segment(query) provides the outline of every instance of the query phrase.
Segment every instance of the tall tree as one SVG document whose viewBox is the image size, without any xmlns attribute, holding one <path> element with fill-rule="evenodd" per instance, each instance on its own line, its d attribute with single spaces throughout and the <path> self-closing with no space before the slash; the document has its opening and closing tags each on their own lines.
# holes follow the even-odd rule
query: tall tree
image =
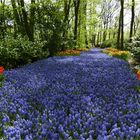
<svg viewBox="0 0 140 140">
<path fill-rule="evenodd" d="M 1 13 L 0 20 L 0 29 L 1 33 L 0 34 L 1 36 L 0 37 L 4 38 L 5 36 L 5 27 L 6 29 L 5 24 L 5 0 L 2 1 L 2 0 L 0 2 L 1 5 L 2 3 L 1 7 L 1 11 L 0 15 Z"/>
<path fill-rule="evenodd" d="M 118 2 L 119 1 L 113 0 L 103 0 L 101 4 L 100 3 L 101 7 L 101 11 L 100 16 L 102 22 L 102 26 L 103 30 L 102 28 L 103 36 L 103 41 L 110 39 L 111 39 L 111 36 L 113 36 L 113 31 L 114 31 L 113 27 L 115 23 L 115 19 L 116 15 L 117 12 L 119 7 Z"/>
<path fill-rule="evenodd" d="M 77 37 L 78 23 L 79 10 L 80 6 L 80 0 L 74 0 L 74 9 L 75 15 L 74 28 L 74 40 L 77 41 Z"/>
<path fill-rule="evenodd" d="M 124 49 L 124 0 L 121 0 L 121 49 Z"/>
<path fill-rule="evenodd" d="M 71 5 L 71 0 L 64 0 L 64 22 L 66 25 L 67 27 L 69 23 L 69 18 Z M 64 32 L 64 34 L 65 34 L 65 33 Z"/>
<path fill-rule="evenodd" d="M 35 4 L 35 0 L 31 0 L 30 13 L 30 24 L 29 22 L 30 26 L 30 30 L 31 34 L 30 40 L 33 41 L 34 41 L 34 33 L 35 19 L 35 9 L 36 11 Z"/>
<path fill-rule="evenodd" d="M 71 5 L 71 0 L 64 0 L 64 22 L 65 28 L 63 32 L 63 36 L 64 40 L 67 40 L 68 38 L 68 29 L 70 20 L 69 20 Z M 66 48 L 65 44 L 62 45 L 62 50 L 64 51 Z"/>
<path fill-rule="evenodd" d="M 11 0 L 12 8 L 13 6 L 13 12 L 15 21 L 14 24 L 16 21 L 15 28 L 15 32 L 18 32 L 16 31 L 20 32 L 23 36 L 26 34 L 24 29 L 22 15 L 21 17 L 20 11 L 19 11 L 16 3 L 15 0 Z M 16 25 L 17 23 L 17 27 Z M 18 2 L 19 2 L 19 1 L 18 0 Z M 16 34 L 17 33 L 15 33 L 15 34 Z"/>
<path fill-rule="evenodd" d="M 134 29 L 134 25 L 135 13 L 135 0 L 132 0 L 131 13 L 132 14 L 130 28 L 130 42 L 132 42 L 132 38 Z"/>
<path fill-rule="evenodd" d="M 85 34 L 85 44 L 88 49 L 88 42 L 87 29 L 87 0 L 85 0 L 84 4 L 84 8 L 85 22 L 84 26 Z"/>
<path fill-rule="evenodd" d="M 30 18 L 28 15 L 29 15 L 28 11 L 26 11 L 25 4 L 24 0 L 17 0 L 17 4 L 15 1 L 16 0 L 11 0 L 12 5 L 13 9 L 13 13 L 14 13 L 15 20 L 17 24 L 18 29 L 23 36 L 26 35 L 27 35 L 30 41 L 34 41 L 34 27 L 35 19 L 34 21 L 35 17 L 35 0 L 31 0 L 30 14 Z M 17 5 L 18 3 L 18 7 Z"/>
<path fill-rule="evenodd" d="M 33 17 L 30 17 L 30 21 L 31 20 L 29 24 L 29 22 L 28 19 L 28 14 L 26 10 L 25 9 L 25 4 L 24 0 L 20 0 L 20 5 L 22 9 L 22 15 L 24 23 L 24 27 L 27 35 L 30 41 L 33 41 L 34 40 L 33 35 L 33 25 L 30 24 L 30 23 L 33 23 L 34 19 L 33 20 L 34 17 L 34 11 L 32 7 L 31 10 L 31 14 Z M 30 1 L 32 2 L 33 5 L 35 1 L 34 0 Z"/>
<path fill-rule="evenodd" d="M 139 32 L 140 20 L 140 12 L 139 15 L 135 16 L 136 19 L 134 23 L 134 35 L 135 35 Z"/>
<path fill-rule="evenodd" d="M 117 47 L 118 49 L 122 49 L 123 51 L 124 47 L 124 0 L 120 0 L 121 9 L 120 10 L 119 23 L 118 32 L 117 43 Z"/>
<path fill-rule="evenodd" d="M 119 21 L 118 28 L 117 41 L 117 46 L 118 50 L 120 47 L 120 43 L 121 31 L 121 15 L 122 17 L 121 12 L 120 10 Z"/>
</svg>

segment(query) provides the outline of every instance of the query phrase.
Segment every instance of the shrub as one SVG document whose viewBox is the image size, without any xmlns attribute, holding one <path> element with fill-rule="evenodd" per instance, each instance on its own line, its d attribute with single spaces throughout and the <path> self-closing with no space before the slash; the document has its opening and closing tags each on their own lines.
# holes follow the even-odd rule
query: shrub
<svg viewBox="0 0 140 140">
<path fill-rule="evenodd" d="M 61 49 L 62 51 L 66 50 L 75 49 L 77 48 L 75 44 L 76 44 L 76 42 L 73 38 L 73 36 L 68 36 L 70 37 L 64 37 L 62 42 L 61 43 Z"/>
<path fill-rule="evenodd" d="M 25 64 L 30 63 L 37 60 L 43 58 L 41 57 L 45 57 L 46 52 L 43 52 L 42 47 L 43 49 L 44 43 L 45 42 L 31 42 L 24 38 L 19 37 L 16 39 L 9 37 L 2 40 L 1 39 L 0 46 L 0 55 L 1 65 L 2 65 L 6 68 L 12 68 L 20 66 Z"/>
<path fill-rule="evenodd" d="M 61 49 L 64 44 L 64 47 L 66 43 L 64 37 L 63 39 L 62 35 L 65 30 L 65 23 L 63 21 L 63 12 L 61 8 L 53 4 L 53 3 L 48 5 L 47 1 L 46 3 L 43 3 L 44 6 L 40 8 L 38 8 L 40 15 L 41 16 L 43 20 L 38 20 L 38 23 L 37 23 L 40 28 L 41 31 L 42 29 L 42 33 L 43 41 L 45 38 L 46 42 L 46 46 L 45 44 L 44 49 L 48 50 L 49 52 L 49 56 L 53 56 L 57 54 Z"/>
<path fill-rule="evenodd" d="M 100 47 L 103 48 L 114 47 L 116 43 L 116 41 L 111 39 L 109 40 L 107 40 L 102 43 Z"/>
<path fill-rule="evenodd" d="M 131 52 L 133 53 L 134 57 L 134 59 L 138 62 L 140 62 L 140 37 L 137 37 L 133 39 L 132 43 L 130 43 L 126 44 L 126 48 Z"/>
<path fill-rule="evenodd" d="M 136 61 L 140 62 L 140 47 L 133 47 L 131 50 L 131 51 L 133 54 Z"/>
</svg>

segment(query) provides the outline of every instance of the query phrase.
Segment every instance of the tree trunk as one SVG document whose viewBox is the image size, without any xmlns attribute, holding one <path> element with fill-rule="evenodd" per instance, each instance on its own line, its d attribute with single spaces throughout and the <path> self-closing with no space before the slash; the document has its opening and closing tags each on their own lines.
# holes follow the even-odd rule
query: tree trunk
<svg viewBox="0 0 140 140">
<path fill-rule="evenodd" d="M 106 39 L 106 23 L 104 21 L 104 25 L 103 38 L 103 43 Z"/>
<path fill-rule="evenodd" d="M 121 0 L 121 48 L 123 51 L 124 47 L 124 0 Z"/>
<path fill-rule="evenodd" d="M 17 25 L 16 28 L 17 26 L 17 30 L 16 31 L 20 32 L 22 36 L 26 36 L 24 35 L 26 34 L 23 26 L 23 21 L 21 16 L 17 9 L 18 9 L 16 5 L 16 4 L 15 0 L 11 0 L 11 5 L 12 3 L 14 17 Z"/>
<path fill-rule="evenodd" d="M 85 1 L 84 8 L 85 21 L 84 25 L 85 35 L 85 43 L 87 49 L 88 47 L 88 43 L 87 30 L 87 1 Z"/>
<path fill-rule="evenodd" d="M 69 21 L 69 17 L 71 5 L 71 0 L 64 0 L 64 23 L 66 27 L 64 30 L 63 34 L 63 38 L 66 39 L 67 39 L 68 35 L 68 31 Z M 62 46 L 62 51 L 64 51 L 66 49 L 64 43 Z"/>
<path fill-rule="evenodd" d="M 118 35 L 117 40 L 117 48 L 123 50 L 124 48 L 124 0 L 120 0 L 121 7 L 119 21 Z"/>
<path fill-rule="evenodd" d="M 77 36 L 78 24 L 78 20 L 79 10 L 80 4 L 80 0 L 74 0 L 74 6 L 75 14 L 75 18 L 74 31 L 74 40 L 77 41 Z"/>
<path fill-rule="evenodd" d="M 25 9 L 24 2 L 24 0 L 20 0 L 20 2 L 22 10 L 22 14 L 24 22 L 24 27 L 27 35 L 30 41 L 33 41 L 33 37 L 30 26 L 28 20 L 27 13 Z"/>
<path fill-rule="evenodd" d="M 121 18 L 122 14 L 121 16 L 121 10 L 120 12 L 119 21 L 118 30 L 117 43 L 117 47 L 119 50 L 120 46 L 120 42 L 121 30 Z"/>
<path fill-rule="evenodd" d="M 30 36 L 30 40 L 33 41 L 34 41 L 34 32 L 35 18 L 35 0 L 31 0 L 30 14 L 30 32 L 31 30 Z"/>
<path fill-rule="evenodd" d="M 135 11 L 135 0 L 132 0 L 132 6 L 131 11 L 132 15 L 131 19 L 130 32 L 130 42 L 132 42 L 132 38 L 134 29 L 134 25 Z"/>
</svg>

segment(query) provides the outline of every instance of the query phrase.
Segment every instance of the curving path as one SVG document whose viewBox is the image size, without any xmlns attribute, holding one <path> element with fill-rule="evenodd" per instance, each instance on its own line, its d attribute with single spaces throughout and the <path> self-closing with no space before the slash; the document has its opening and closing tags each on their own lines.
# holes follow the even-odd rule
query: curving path
<svg viewBox="0 0 140 140">
<path fill-rule="evenodd" d="M 21 139 L 32 140 L 36 139 L 41 140 L 95 140 L 116 140 L 114 139 L 123 140 L 125 139 L 130 140 L 138 140 L 140 137 L 140 93 L 136 92 L 135 87 L 140 85 L 140 83 L 131 71 L 127 62 L 114 58 L 102 53 L 100 49 L 91 49 L 91 51 L 81 53 L 81 56 L 59 57 L 55 57 L 39 61 L 21 68 L 5 72 L 6 79 L 4 87 L 0 89 L 0 128 L 0 139 L 19 140 Z"/>
</svg>

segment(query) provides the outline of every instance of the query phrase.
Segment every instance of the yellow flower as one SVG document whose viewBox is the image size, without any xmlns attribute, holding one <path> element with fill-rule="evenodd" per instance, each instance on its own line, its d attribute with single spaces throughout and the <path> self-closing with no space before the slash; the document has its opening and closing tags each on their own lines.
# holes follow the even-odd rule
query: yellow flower
<svg viewBox="0 0 140 140">
<path fill-rule="evenodd" d="M 72 55 L 80 55 L 80 52 L 82 51 L 78 50 L 65 50 L 67 51 L 62 51 L 57 54 L 57 55 L 62 56 L 66 56 L 69 55 L 67 56 Z"/>
<path fill-rule="evenodd" d="M 137 74 L 140 74 L 140 70 L 139 71 L 138 69 Z"/>
</svg>

